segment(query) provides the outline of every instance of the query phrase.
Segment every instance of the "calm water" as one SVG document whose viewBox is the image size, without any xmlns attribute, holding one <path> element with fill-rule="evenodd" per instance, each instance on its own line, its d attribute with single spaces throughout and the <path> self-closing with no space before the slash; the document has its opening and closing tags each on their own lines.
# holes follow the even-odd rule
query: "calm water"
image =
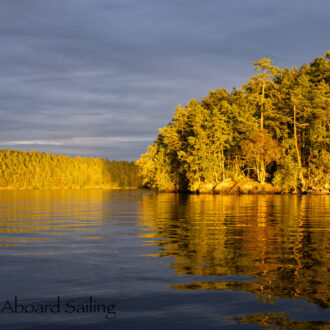
<svg viewBox="0 0 330 330">
<path fill-rule="evenodd" d="M 292 329 L 330 329 L 329 296 L 329 246 L 330 196 L 230 196 L 159 194 L 147 191 L 106 191 L 98 190 L 64 191 L 0 191 L 0 307 L 3 311 L 0 315 L 1 329 L 46 329 L 80 329 L 257 329 L 269 326 Z M 15 297 L 27 312 L 14 313 Z M 88 310 L 91 300 L 92 311 Z"/>
</svg>

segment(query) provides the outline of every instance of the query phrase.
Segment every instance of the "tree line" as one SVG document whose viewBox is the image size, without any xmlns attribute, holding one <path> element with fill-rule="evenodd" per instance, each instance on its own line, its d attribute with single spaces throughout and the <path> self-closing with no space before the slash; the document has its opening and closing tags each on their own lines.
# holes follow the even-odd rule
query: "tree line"
<svg viewBox="0 0 330 330">
<path fill-rule="evenodd" d="M 330 64 L 330 50 L 323 57 L 315 58 L 312 63 L 296 67 L 280 69 L 272 64 L 272 60 L 264 58 L 253 63 L 258 74 L 254 75 L 239 89 L 234 88 L 229 92 L 223 88 L 211 91 L 199 101 L 191 99 L 185 107 L 178 105 L 171 121 L 167 126 L 159 130 L 158 137 L 136 163 L 139 167 L 139 171 L 144 184 L 159 191 L 181 191 L 188 190 L 192 192 L 212 190 L 220 182 L 230 179 L 236 182 L 246 179 L 257 181 L 261 184 L 270 183 L 285 190 L 300 191 L 330 189 Z"/>
<path fill-rule="evenodd" d="M 7 150 L 0 150 L 0 188 L 105 188 L 135 188 L 140 186 L 140 180 L 137 172 L 137 168 L 134 162 L 122 161 L 113 161 L 101 158 L 83 157 L 72 157 L 32 151 L 30 152 L 5 149 Z"/>
</svg>

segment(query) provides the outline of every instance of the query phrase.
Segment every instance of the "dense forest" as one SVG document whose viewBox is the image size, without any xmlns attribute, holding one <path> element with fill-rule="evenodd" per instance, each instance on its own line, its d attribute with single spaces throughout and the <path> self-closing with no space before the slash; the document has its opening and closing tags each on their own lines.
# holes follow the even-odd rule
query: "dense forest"
<svg viewBox="0 0 330 330">
<path fill-rule="evenodd" d="M 330 184 L 330 50 L 322 57 L 316 58 L 310 65 L 304 64 L 300 68 L 280 69 L 272 64 L 272 60 L 264 58 L 253 63 L 258 74 L 254 75 L 239 89 L 235 88 L 230 92 L 223 88 L 213 91 L 199 101 L 191 99 L 185 107 L 178 105 L 171 121 L 165 128 L 160 129 L 156 140 L 136 163 L 144 184 L 160 191 L 225 192 L 259 192 L 263 191 L 276 192 L 284 191 L 317 192 L 329 193 Z"/>
<path fill-rule="evenodd" d="M 134 162 L 122 161 L 112 161 L 102 158 L 72 157 L 47 153 L 31 152 L 12 150 L 0 150 L 0 188 L 105 188 L 134 188 L 140 186 L 140 180 L 137 174 L 137 168 Z"/>
</svg>

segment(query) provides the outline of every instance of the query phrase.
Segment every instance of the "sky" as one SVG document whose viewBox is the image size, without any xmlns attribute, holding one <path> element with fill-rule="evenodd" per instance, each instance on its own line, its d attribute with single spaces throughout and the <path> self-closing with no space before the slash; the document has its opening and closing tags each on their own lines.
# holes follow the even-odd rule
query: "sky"
<svg viewBox="0 0 330 330">
<path fill-rule="evenodd" d="M 280 0 L 274 1 L 258 0 L 29 0 L 0 0 L 0 149 L 34 150 L 61 154 L 103 157 L 118 160 L 136 160 L 156 138 L 159 128 L 168 124 L 178 103 L 184 106 L 191 98 L 199 99 L 207 94 L 210 89 L 240 87 L 253 73 L 253 62 L 264 57 L 271 58 L 276 66 L 285 67 L 299 66 L 325 54 L 330 47 L 330 0 Z"/>
</svg>

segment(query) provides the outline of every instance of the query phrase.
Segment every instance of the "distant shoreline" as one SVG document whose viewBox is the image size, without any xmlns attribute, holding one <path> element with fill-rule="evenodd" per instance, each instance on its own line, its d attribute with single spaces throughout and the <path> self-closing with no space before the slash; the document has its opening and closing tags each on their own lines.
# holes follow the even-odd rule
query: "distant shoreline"
<svg viewBox="0 0 330 330">
<path fill-rule="evenodd" d="M 126 161 L 113 161 L 108 159 L 88 157 L 71 157 L 63 155 L 56 155 L 48 153 L 31 151 L 30 152 L 6 149 L 0 151 L 0 189 L 91 189 L 108 189 L 137 188 L 142 185 L 138 176 L 136 165 L 132 162 Z"/>
<path fill-rule="evenodd" d="M 103 190 L 135 190 L 140 189 L 142 188 L 132 187 L 43 187 L 39 188 L 27 187 L 23 188 L 23 187 L 18 188 L 10 187 L 0 187 L 0 190 L 12 190 L 10 191 L 17 190 L 36 190 L 34 191 L 41 190 L 90 190 L 94 189 Z"/>
</svg>

